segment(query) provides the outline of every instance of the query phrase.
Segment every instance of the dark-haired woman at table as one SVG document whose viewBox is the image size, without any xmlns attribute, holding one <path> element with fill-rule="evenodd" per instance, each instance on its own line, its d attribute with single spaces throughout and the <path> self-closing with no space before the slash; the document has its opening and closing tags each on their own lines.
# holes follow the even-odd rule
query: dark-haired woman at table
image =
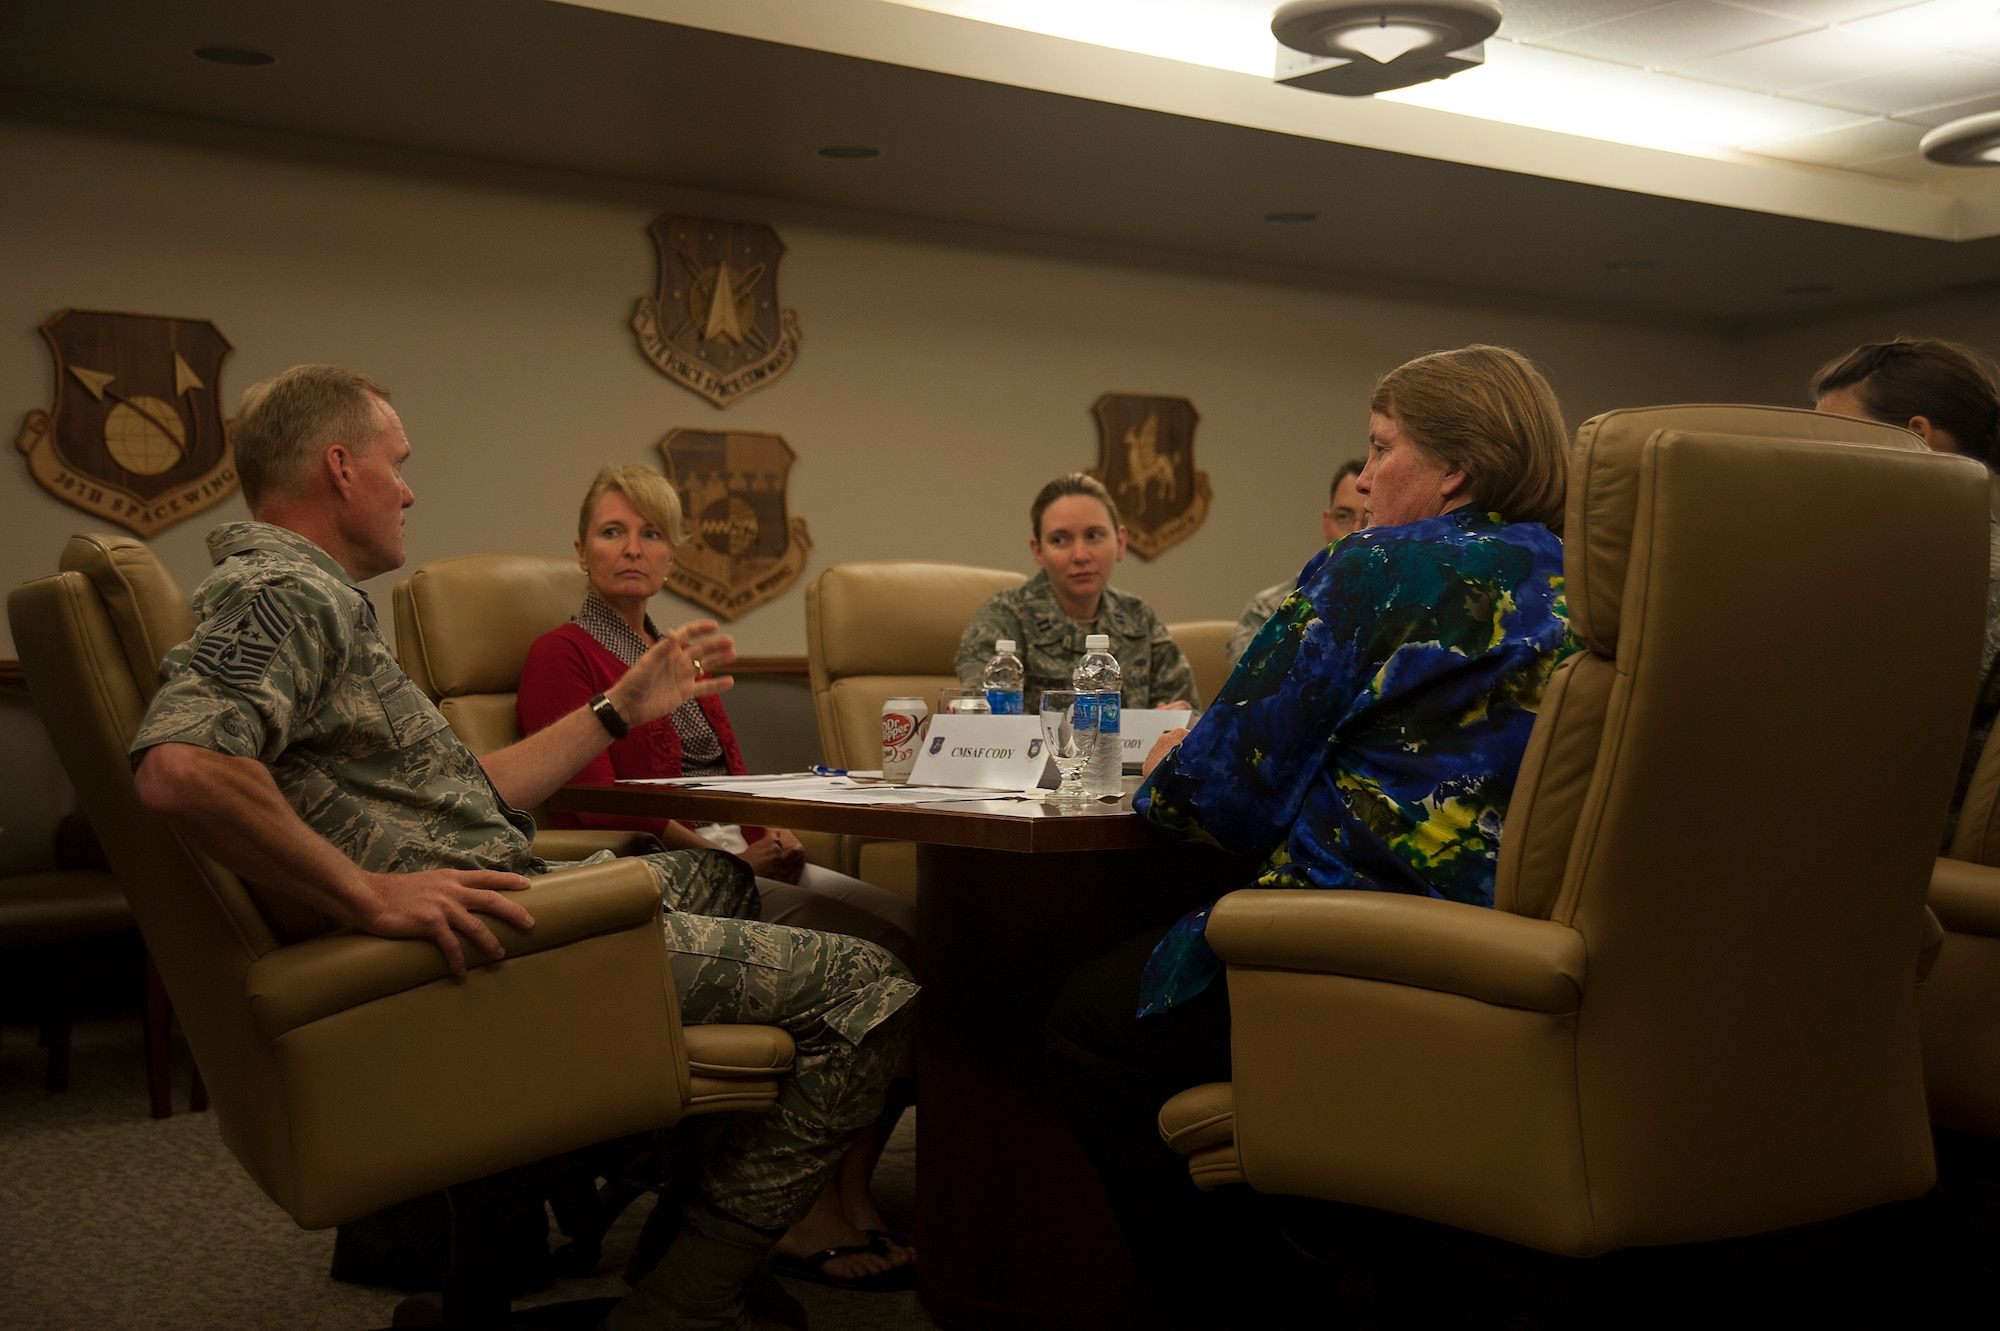
<svg viewBox="0 0 2000 1331">
<path fill-rule="evenodd" d="M 1935 451 L 1961 453 L 1978 459 L 1991 469 L 2000 464 L 2000 392 L 1991 362 L 1970 348 L 1937 339 L 1901 337 L 1858 347 L 1822 366 L 1813 378 L 1809 392 L 1816 410 L 1908 428 Z M 1942 851 L 1949 851 L 1974 771 L 2000 712 L 2000 480 L 1996 480 L 1989 533 L 1989 580 L 1986 633 L 1981 660 L 1981 683 L 1943 835 Z"/>
<path fill-rule="evenodd" d="M 1134 807 L 1167 835 L 1212 843 L 1263 863 L 1248 887 L 1371 890 L 1434 896 L 1491 907 L 1502 825 L 1536 712 L 1555 664 L 1576 646 L 1567 629 L 1560 530 L 1566 489 L 1566 434 L 1554 394 L 1529 361 L 1503 348 L 1474 346 L 1419 358 L 1386 375 L 1371 398 L 1368 458 L 1359 480 L 1369 524 L 1308 562 L 1295 591 L 1257 634 L 1215 701 L 1192 730 L 1169 733 L 1152 752 Z M 1291 1266 L 1271 1199 L 1238 1187 L 1202 1194 L 1156 1131 L 1160 1105 L 1186 1087 L 1230 1078 L 1230 1012 L 1222 965 L 1205 940 L 1206 906 L 1166 929 L 1131 940 L 1076 971 L 1048 1017 L 1051 1075 L 1077 1135 L 1101 1175 L 1162 1325 L 1290 1325 L 1329 1305 L 1325 1272 L 1309 1278 Z"/>
<path fill-rule="evenodd" d="M 527 654 L 516 709 L 524 734 L 539 730 L 610 687 L 660 635 L 645 609 L 662 587 L 683 527 L 679 499 L 661 473 L 643 464 L 602 468 L 587 492 L 580 513 L 576 554 L 590 585 L 576 619 L 538 638 Z M 650 831 L 670 849 L 719 849 L 744 859 L 754 870 L 765 922 L 857 936 L 879 944 L 909 964 L 914 961 L 915 903 L 846 875 L 807 863 L 797 837 L 782 829 L 709 824 L 694 828 L 675 821 L 556 813 L 557 826 Z M 811 1213 L 780 1240 L 772 1263 L 781 1273 L 845 1288 L 882 1289 L 908 1287 L 914 1251 L 887 1227 L 869 1191 L 869 1180 L 897 1115 L 909 1104 L 907 1082 L 892 1088 L 886 1116 L 858 1137 Z M 720 698 L 705 696 L 618 739 L 574 779 L 603 785 L 619 779 L 741 774 L 746 770 Z"/>
</svg>

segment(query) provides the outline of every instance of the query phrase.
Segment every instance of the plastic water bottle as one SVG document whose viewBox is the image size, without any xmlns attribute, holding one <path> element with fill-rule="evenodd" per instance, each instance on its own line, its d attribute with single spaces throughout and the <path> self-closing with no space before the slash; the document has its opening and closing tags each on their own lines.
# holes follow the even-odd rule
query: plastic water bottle
<svg viewBox="0 0 2000 1331">
<path fill-rule="evenodd" d="M 1095 634 L 1086 637 L 1086 651 L 1073 672 L 1073 686 L 1079 693 L 1092 695 L 1098 728 L 1096 744 L 1083 776 L 1083 787 L 1093 795 L 1117 795 L 1122 793 L 1122 738 L 1120 723 L 1122 703 L 1122 678 L 1119 664 L 1111 652 L 1109 635 Z"/>
<path fill-rule="evenodd" d="M 1001 639 L 996 642 L 995 653 L 983 673 L 983 685 L 991 712 L 995 715 L 1019 715 L 1023 713 L 1024 667 L 1016 652 L 1017 645 L 1013 640 Z"/>
</svg>

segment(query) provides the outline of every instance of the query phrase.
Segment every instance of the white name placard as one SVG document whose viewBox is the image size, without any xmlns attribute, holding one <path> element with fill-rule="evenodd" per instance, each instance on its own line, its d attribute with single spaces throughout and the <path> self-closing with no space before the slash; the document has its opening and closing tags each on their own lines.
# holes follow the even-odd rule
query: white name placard
<svg viewBox="0 0 2000 1331">
<path fill-rule="evenodd" d="M 1122 762 L 1126 767 L 1136 771 L 1159 737 L 1167 731 L 1184 727 L 1192 728 L 1201 713 L 1175 709 L 1126 709 L 1121 712 L 1120 730 Z"/>
<path fill-rule="evenodd" d="M 910 779 L 911 784 L 1017 790 L 1033 789 L 1041 783 L 1045 772 L 1052 769 L 1038 717 L 1021 715 L 939 714 L 931 716 L 929 732 L 920 747 Z"/>
</svg>

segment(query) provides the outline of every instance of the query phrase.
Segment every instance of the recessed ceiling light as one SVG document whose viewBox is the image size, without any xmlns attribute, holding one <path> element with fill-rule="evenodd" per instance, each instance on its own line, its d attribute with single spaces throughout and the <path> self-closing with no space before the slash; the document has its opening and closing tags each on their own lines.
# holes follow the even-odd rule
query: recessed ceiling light
<svg viewBox="0 0 2000 1331">
<path fill-rule="evenodd" d="M 2000 165 L 2000 111 L 1962 118 L 1935 128 L 1923 136 L 1919 145 L 1922 156 L 1930 161 L 1946 165 L 1974 167 Z"/>
<path fill-rule="evenodd" d="M 192 51 L 195 57 L 204 61 L 217 64 L 241 67 L 259 67 L 274 64 L 277 58 L 270 53 L 252 48 L 228 46 L 205 46 Z"/>
<path fill-rule="evenodd" d="M 1264 214 L 1263 220 L 1268 223 L 1289 224 L 1308 223 L 1317 220 L 1317 213 L 1309 211 L 1283 211 Z"/>
<path fill-rule="evenodd" d="M 816 149 L 816 156 L 832 160 L 849 161 L 873 160 L 882 156 L 881 150 L 873 147 L 858 145 L 830 145 Z"/>
<path fill-rule="evenodd" d="M 1608 270 L 1616 272 L 1634 272 L 1650 270 L 1655 267 L 1655 261 L 1645 258 L 1629 258 L 1608 260 L 1603 266 Z"/>
<path fill-rule="evenodd" d="M 1818 295 L 1831 293 L 1834 289 L 1830 284 L 1801 284 L 1788 286 L 1781 289 L 1781 294 L 1797 296 L 1802 295 Z"/>
</svg>

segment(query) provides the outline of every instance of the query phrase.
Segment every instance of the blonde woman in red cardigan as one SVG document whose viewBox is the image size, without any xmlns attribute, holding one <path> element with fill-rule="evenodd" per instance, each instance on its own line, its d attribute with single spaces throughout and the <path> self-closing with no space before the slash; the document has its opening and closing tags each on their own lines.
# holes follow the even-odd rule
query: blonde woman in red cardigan
<svg viewBox="0 0 2000 1331">
<path fill-rule="evenodd" d="M 678 497 L 658 471 L 637 464 L 600 469 L 582 502 L 576 553 L 590 586 L 576 618 L 538 639 L 528 652 L 516 705 L 523 733 L 536 732 L 607 690 L 660 636 L 646 609 L 660 591 L 684 528 Z M 558 812 L 557 826 L 646 831 L 672 849 L 716 849 L 738 856 L 754 869 L 765 922 L 864 937 L 911 964 L 914 960 L 915 906 L 906 898 L 806 861 L 798 839 L 787 830 Z M 847 1288 L 906 1288 L 914 1252 L 887 1228 L 869 1193 L 868 1180 L 902 1102 L 893 1094 L 886 1119 L 859 1138 L 813 1212 L 779 1242 L 773 1266 L 782 1273 Z M 738 774 L 747 771 L 721 700 L 709 695 L 629 731 L 577 774 L 576 781 L 606 783 L 618 779 Z"/>
</svg>

